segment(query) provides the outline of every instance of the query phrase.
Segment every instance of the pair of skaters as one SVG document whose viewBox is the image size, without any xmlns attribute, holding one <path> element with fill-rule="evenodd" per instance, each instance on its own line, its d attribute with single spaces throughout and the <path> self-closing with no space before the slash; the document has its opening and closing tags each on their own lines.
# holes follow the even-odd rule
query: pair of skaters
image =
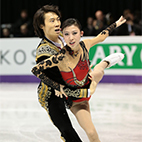
<svg viewBox="0 0 142 142">
<path fill-rule="evenodd" d="M 81 26 L 78 20 L 72 18 L 68 19 L 63 23 L 62 27 L 63 35 L 66 45 L 64 46 L 62 38 L 59 36 L 60 32 L 60 26 L 61 24 L 60 19 L 60 15 L 57 7 L 49 6 L 47 5 L 38 10 L 34 17 L 34 27 L 36 32 L 39 37 L 43 38 L 40 44 L 37 49 L 37 65 L 33 67 L 32 71 L 34 75 L 41 79 L 41 83 L 39 87 L 39 100 L 41 104 L 48 112 L 52 120 L 55 125 L 60 131 L 63 139 L 68 142 L 76 141 L 81 141 L 77 134 L 73 128 L 65 111 L 65 109 L 61 109 L 65 112 L 66 118 L 62 116 L 63 112 L 57 110 L 63 106 L 63 102 L 55 97 L 63 97 L 70 108 L 70 109 L 77 119 L 80 125 L 85 131 L 90 141 L 91 142 L 100 142 L 99 138 L 92 121 L 91 118 L 89 103 L 89 100 L 91 96 L 95 91 L 97 85 L 102 78 L 104 74 L 104 69 L 113 65 L 121 61 L 125 56 L 121 53 L 115 53 L 107 57 L 94 67 L 93 71 L 90 70 L 89 61 L 89 57 L 88 53 L 90 48 L 96 44 L 104 40 L 108 37 L 110 32 L 117 27 L 123 24 L 126 20 L 121 16 L 120 19 L 106 29 L 102 31 L 99 35 L 94 38 L 90 39 L 86 39 L 82 41 L 79 40 L 83 35 L 83 31 L 81 31 Z M 56 47 L 60 44 L 62 48 L 61 50 Z M 70 125 L 65 126 L 68 121 Z M 89 88 L 90 93 L 86 93 Z M 75 90 L 79 90 L 77 94 Z M 42 21 L 40 18 L 42 15 Z M 58 109 L 54 109 L 58 106 Z M 59 102 L 62 102 L 60 105 Z M 59 114 L 61 117 L 58 117 Z"/>
</svg>

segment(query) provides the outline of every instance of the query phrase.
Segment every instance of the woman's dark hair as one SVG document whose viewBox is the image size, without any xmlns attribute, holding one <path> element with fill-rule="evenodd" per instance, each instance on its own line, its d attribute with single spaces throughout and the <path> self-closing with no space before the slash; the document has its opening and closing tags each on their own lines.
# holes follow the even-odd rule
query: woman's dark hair
<svg viewBox="0 0 142 142">
<path fill-rule="evenodd" d="M 50 5 L 46 5 L 44 6 L 38 10 L 37 11 L 34 16 L 33 21 L 33 25 L 35 34 L 39 37 L 42 38 L 44 37 L 44 33 L 42 29 L 40 27 L 41 25 L 45 25 L 44 20 L 45 20 L 45 16 L 44 15 L 49 12 L 53 12 L 56 13 L 60 18 L 61 16 L 61 14 L 59 10 L 58 11 L 58 6 Z"/>
<path fill-rule="evenodd" d="M 76 19 L 72 18 L 68 18 L 70 19 L 65 20 L 62 25 L 62 30 L 67 27 L 70 26 L 74 25 L 78 27 L 80 30 L 80 32 L 82 28 L 80 22 Z"/>
</svg>

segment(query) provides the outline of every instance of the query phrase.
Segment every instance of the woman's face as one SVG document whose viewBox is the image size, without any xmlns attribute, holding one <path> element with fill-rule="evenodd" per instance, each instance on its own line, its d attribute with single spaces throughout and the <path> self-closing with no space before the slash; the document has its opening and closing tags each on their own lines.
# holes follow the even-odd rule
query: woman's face
<svg viewBox="0 0 142 142">
<path fill-rule="evenodd" d="M 59 36 L 61 23 L 60 18 L 58 15 L 53 12 L 49 12 L 44 15 L 45 19 L 44 21 L 45 25 L 41 25 L 41 29 L 43 29 L 43 31 L 46 37 L 50 39 L 52 39 L 54 37 L 58 37 Z"/>
<path fill-rule="evenodd" d="M 75 50 L 75 46 L 76 48 L 78 46 L 80 41 L 80 37 L 83 35 L 83 31 L 79 31 L 81 30 L 77 27 L 78 26 L 73 25 L 69 26 L 63 29 L 63 36 L 65 41 L 68 46 L 72 48 L 72 50 Z"/>
</svg>

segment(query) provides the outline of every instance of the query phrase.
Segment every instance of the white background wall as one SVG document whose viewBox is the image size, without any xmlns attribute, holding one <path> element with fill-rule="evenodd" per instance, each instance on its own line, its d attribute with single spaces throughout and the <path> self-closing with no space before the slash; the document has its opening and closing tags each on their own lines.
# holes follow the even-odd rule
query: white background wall
<svg viewBox="0 0 142 142">
<path fill-rule="evenodd" d="M 0 42 L 0 75 L 31 75 L 31 68 L 34 66 L 35 62 L 35 51 L 41 39 L 37 38 L 12 38 L 2 39 L 1 37 Z M 130 37 L 131 36 L 118 37 L 112 36 L 114 37 L 109 37 L 103 42 L 102 43 L 142 43 L 142 36 L 138 36 Z M 121 72 L 117 70 L 114 72 L 117 74 L 126 74 L 128 73 L 133 74 L 142 75 L 142 70 L 130 70 L 129 72 L 124 70 Z M 114 74 L 111 69 L 110 69 L 106 71 L 106 74 Z M 89 38 L 93 38 L 91 37 L 84 37 L 81 39 Z M 142 56 L 142 54 L 140 55 Z M 142 61 L 142 57 L 141 58 Z"/>
</svg>

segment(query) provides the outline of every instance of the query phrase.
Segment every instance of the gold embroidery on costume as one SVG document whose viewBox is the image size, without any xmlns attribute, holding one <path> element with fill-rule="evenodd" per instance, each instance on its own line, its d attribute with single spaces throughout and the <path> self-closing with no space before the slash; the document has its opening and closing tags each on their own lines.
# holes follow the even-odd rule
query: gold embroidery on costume
<svg viewBox="0 0 142 142">
<path fill-rule="evenodd" d="M 59 51 L 59 49 L 54 45 L 44 39 L 45 40 L 42 40 L 40 45 L 39 46 L 36 51 L 36 62 L 38 58 L 42 56 L 51 56 L 58 53 Z"/>
<path fill-rule="evenodd" d="M 66 96 L 70 96 L 80 98 L 79 95 L 80 97 L 80 89 L 72 90 L 68 88 L 64 88 L 66 89 L 63 89 L 66 94 L 68 95 Z"/>
<path fill-rule="evenodd" d="M 80 96 L 83 98 L 87 98 L 88 94 L 88 89 L 81 89 Z"/>
<path fill-rule="evenodd" d="M 86 76 L 80 81 L 78 80 L 74 71 L 72 71 L 74 70 L 69 67 L 73 74 L 74 81 L 78 86 L 82 87 L 85 83 L 88 76 L 88 74 L 86 74 Z"/>
<path fill-rule="evenodd" d="M 77 98 L 86 98 L 88 94 L 88 89 L 80 89 L 72 90 L 68 88 L 64 88 L 66 89 L 63 89 L 64 91 L 67 95 L 67 96 L 71 96 Z"/>
<path fill-rule="evenodd" d="M 43 56 L 45 56 L 49 57 L 53 55 L 53 54 L 57 54 L 59 51 L 59 49 L 53 44 L 49 42 L 45 39 L 43 39 L 40 43 L 40 44 L 37 49 L 36 54 L 36 62 L 38 59 L 39 58 Z M 47 112 L 48 112 L 48 100 L 50 97 L 52 93 L 51 91 L 51 87 L 46 85 L 42 82 L 41 83 L 41 84 L 38 88 L 38 99 L 42 107 L 44 107 Z"/>
<path fill-rule="evenodd" d="M 50 92 L 51 88 L 52 87 L 49 87 L 42 82 L 41 85 L 40 87 L 39 85 L 38 92 L 38 99 L 42 107 L 44 107 L 48 113 L 48 101 L 45 100 L 48 99 L 49 99 L 51 95 L 51 90 Z"/>
</svg>

